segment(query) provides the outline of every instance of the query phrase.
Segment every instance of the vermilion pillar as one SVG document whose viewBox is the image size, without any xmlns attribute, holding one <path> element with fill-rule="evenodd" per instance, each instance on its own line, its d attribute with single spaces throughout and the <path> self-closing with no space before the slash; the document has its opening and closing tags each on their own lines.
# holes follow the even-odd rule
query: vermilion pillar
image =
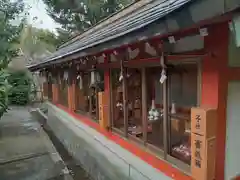
<svg viewBox="0 0 240 180">
<path fill-rule="evenodd" d="M 72 111 L 75 111 L 76 109 L 76 81 L 73 81 L 72 88 Z"/>
<path fill-rule="evenodd" d="M 68 109 L 72 111 L 73 109 L 73 104 L 72 91 L 72 84 L 69 84 L 68 87 Z"/>
<path fill-rule="evenodd" d="M 75 101 L 76 97 L 76 72 L 73 66 L 71 66 L 68 73 L 69 73 L 68 86 L 68 107 L 70 111 L 75 111 L 76 109 L 76 99 Z"/>
<path fill-rule="evenodd" d="M 201 106 L 206 107 L 216 108 L 218 117 L 217 124 L 217 133 L 216 135 L 217 139 L 216 144 L 217 142 L 216 161 L 216 180 L 224 180 L 224 168 L 225 146 L 226 124 L 226 109 L 227 87 L 227 78 L 226 71 L 227 73 L 228 51 L 228 22 L 216 25 L 215 25 L 208 28 L 209 35 L 204 38 L 205 50 L 212 54 L 203 59 L 202 68 L 202 83 Z"/>
<path fill-rule="evenodd" d="M 58 103 L 59 97 L 59 90 L 58 85 L 59 84 L 56 83 L 52 84 L 53 97 L 53 101 L 54 103 Z"/>
</svg>

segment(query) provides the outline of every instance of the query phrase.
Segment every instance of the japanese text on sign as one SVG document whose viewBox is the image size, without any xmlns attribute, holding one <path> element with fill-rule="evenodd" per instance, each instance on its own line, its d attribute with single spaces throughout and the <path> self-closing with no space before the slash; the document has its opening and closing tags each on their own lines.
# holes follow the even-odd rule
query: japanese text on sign
<svg viewBox="0 0 240 180">
<path fill-rule="evenodd" d="M 201 168 L 201 159 L 202 161 L 201 154 L 201 146 L 202 142 L 199 140 L 195 140 L 195 153 L 194 151 L 195 155 L 195 166 L 199 168 Z"/>
<path fill-rule="evenodd" d="M 200 129 L 200 125 L 201 117 L 200 115 L 196 115 L 196 127 L 194 128 L 199 129 Z"/>
</svg>

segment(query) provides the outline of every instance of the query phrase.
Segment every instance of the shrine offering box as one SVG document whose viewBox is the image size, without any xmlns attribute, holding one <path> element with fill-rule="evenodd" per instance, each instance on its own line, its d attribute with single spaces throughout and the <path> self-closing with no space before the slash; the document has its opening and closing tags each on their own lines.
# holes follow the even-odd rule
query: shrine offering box
<svg viewBox="0 0 240 180">
<path fill-rule="evenodd" d="M 191 150 L 192 154 L 191 163 L 191 171 L 193 179 L 198 180 L 213 180 L 215 175 L 215 159 L 216 143 L 216 139 L 215 137 L 207 139 L 206 140 L 204 136 L 197 135 L 193 133 L 192 132 L 191 141 Z"/>
<path fill-rule="evenodd" d="M 192 108 L 191 111 L 191 132 L 194 133 L 201 135 L 206 136 L 206 138 L 215 137 L 216 133 L 216 129 L 217 115 L 216 109 L 200 108 Z"/>
<path fill-rule="evenodd" d="M 105 93 L 104 92 L 100 92 L 98 93 L 99 111 L 99 119 L 100 127 L 106 129 L 109 127 L 109 122 L 108 118 L 109 114 L 108 108 L 109 109 L 107 104 L 108 104 L 107 98 Z"/>
</svg>

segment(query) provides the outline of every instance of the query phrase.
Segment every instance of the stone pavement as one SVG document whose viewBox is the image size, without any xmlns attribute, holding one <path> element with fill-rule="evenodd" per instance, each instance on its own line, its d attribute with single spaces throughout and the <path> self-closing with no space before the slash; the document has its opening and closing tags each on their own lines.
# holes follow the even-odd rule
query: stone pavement
<svg viewBox="0 0 240 180">
<path fill-rule="evenodd" d="M 11 110 L 2 117 L 0 121 L 0 180 L 72 180 L 68 170 L 65 165 L 52 143 L 40 125 L 37 121 L 32 119 L 29 113 L 27 108 L 21 107 L 11 107 Z"/>
</svg>

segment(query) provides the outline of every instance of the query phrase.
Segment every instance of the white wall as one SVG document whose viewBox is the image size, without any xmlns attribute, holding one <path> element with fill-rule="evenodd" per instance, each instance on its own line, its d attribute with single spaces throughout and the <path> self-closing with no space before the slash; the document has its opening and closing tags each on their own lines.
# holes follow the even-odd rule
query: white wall
<svg viewBox="0 0 240 180">
<path fill-rule="evenodd" d="M 228 88 L 227 110 L 227 127 L 226 140 L 225 171 L 225 180 L 229 180 L 234 177 L 235 177 L 240 174 L 240 139 L 239 141 L 240 135 L 240 81 L 236 81 L 234 82 L 230 82 Z"/>
<path fill-rule="evenodd" d="M 237 47 L 235 41 L 234 34 L 231 30 L 229 34 L 230 35 L 229 38 L 230 36 L 229 41 L 229 50 L 228 48 L 229 52 L 229 61 L 228 63 L 230 67 L 240 67 L 240 47 Z"/>
</svg>

